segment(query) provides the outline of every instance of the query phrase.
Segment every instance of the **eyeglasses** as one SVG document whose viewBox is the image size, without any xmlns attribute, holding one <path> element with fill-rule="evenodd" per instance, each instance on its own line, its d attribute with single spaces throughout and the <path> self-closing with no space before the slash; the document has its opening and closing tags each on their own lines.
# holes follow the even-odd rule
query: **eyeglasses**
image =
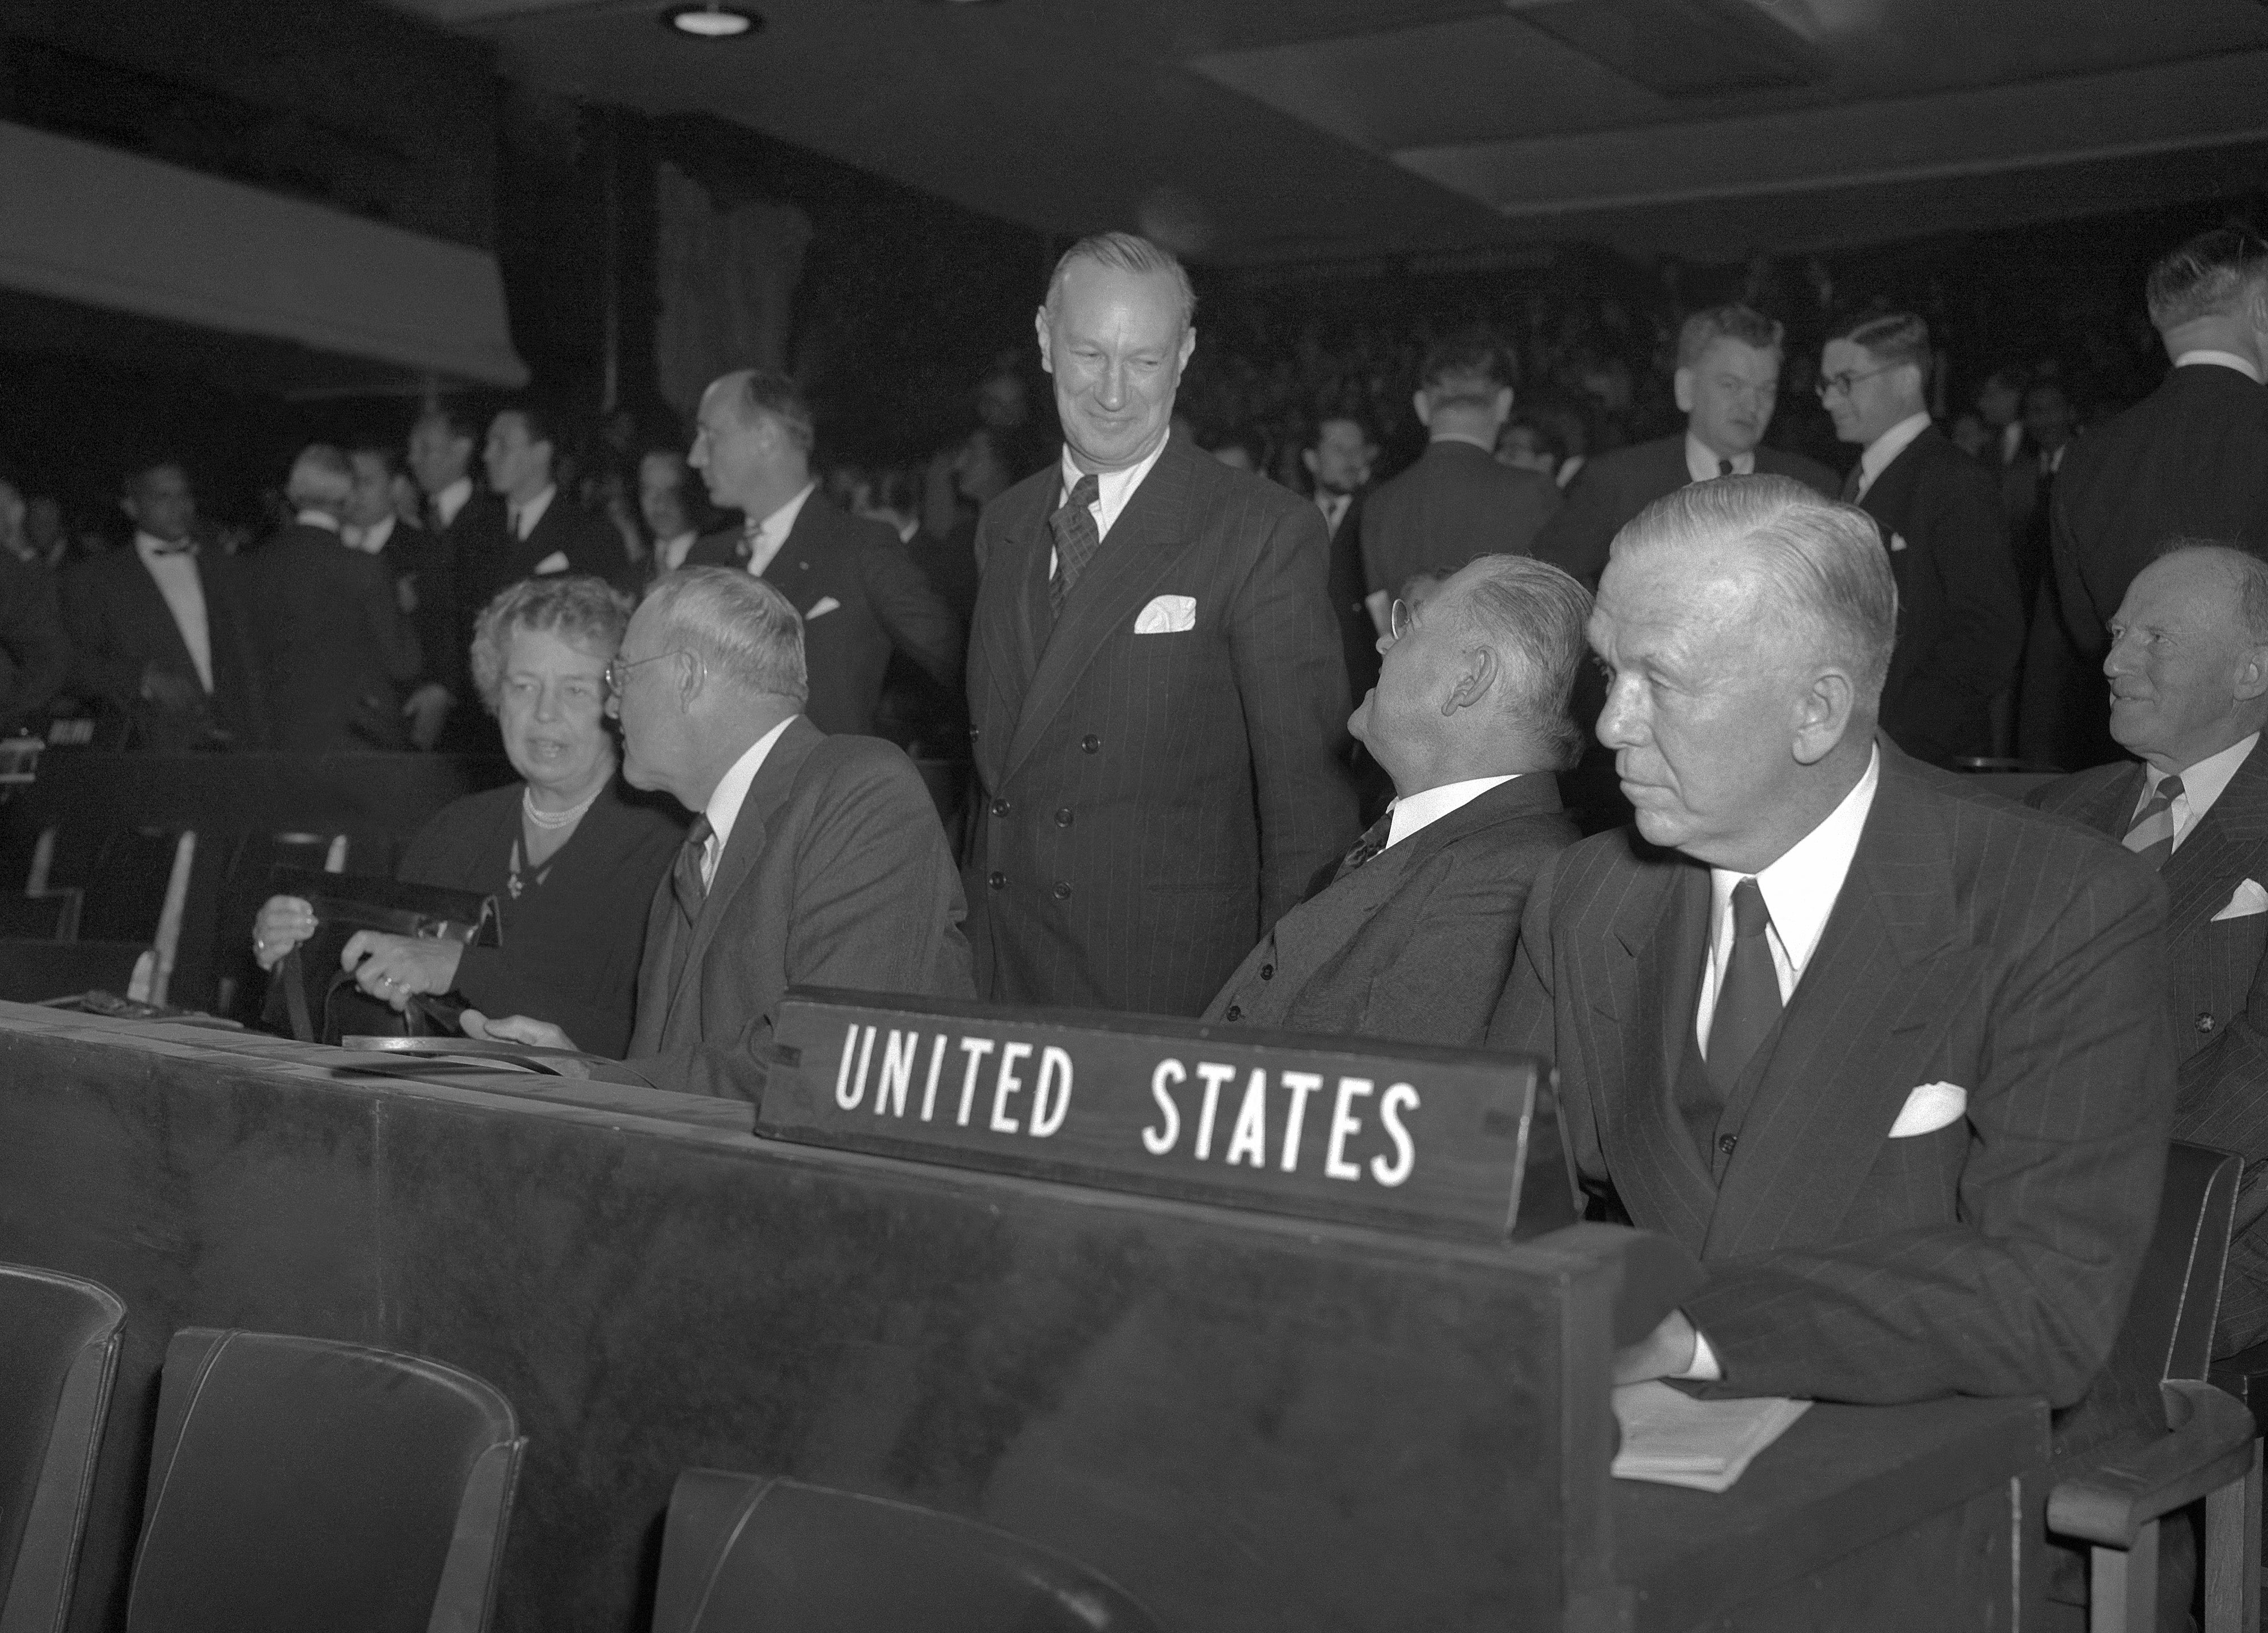
<svg viewBox="0 0 2268 1633">
<path fill-rule="evenodd" d="M 1815 387 L 1815 394 L 1823 402 L 1837 394 L 1848 397 L 1856 383 L 1872 378 L 1901 365 L 1895 363 L 1863 371 L 1844 371 L 1820 379 Z"/>
<path fill-rule="evenodd" d="M 623 692 L 629 673 L 637 667 L 679 654 L 675 648 L 645 658 L 626 662 L 617 658 L 608 661 L 603 672 L 603 678 L 608 692 L 618 696 Z"/>
<path fill-rule="evenodd" d="M 1389 611 L 1389 633 L 1392 639 L 1397 643 L 1407 635 L 1413 625 L 1414 613 L 1405 600 L 1397 598 L 1392 601 Z"/>
</svg>

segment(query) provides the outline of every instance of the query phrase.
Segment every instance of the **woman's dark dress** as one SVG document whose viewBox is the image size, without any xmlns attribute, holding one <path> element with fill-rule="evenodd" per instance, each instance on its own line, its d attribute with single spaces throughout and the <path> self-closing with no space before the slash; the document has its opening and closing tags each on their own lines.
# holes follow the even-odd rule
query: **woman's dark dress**
<svg viewBox="0 0 2268 1633">
<path fill-rule="evenodd" d="M 401 881 L 493 894 L 500 916 L 501 945 L 464 950 L 453 990 L 473 1007 L 491 1017 L 522 1014 L 558 1025 L 586 1052 L 620 1057 L 628 1045 L 646 917 L 654 890 L 674 860 L 687 829 L 673 805 L 650 805 L 611 781 L 563 847 L 535 874 L 522 866 L 519 895 L 510 893 L 511 857 L 521 835 L 522 783 L 466 797 L 441 810 L 419 831 L 396 872 Z"/>
</svg>

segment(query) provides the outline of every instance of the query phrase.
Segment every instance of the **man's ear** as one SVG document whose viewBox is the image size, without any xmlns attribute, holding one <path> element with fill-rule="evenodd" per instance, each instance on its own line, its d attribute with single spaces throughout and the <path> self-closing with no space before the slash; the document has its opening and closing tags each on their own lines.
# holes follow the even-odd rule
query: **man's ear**
<svg viewBox="0 0 2268 1633">
<path fill-rule="evenodd" d="M 1680 366 L 1674 373 L 1674 392 L 1675 405 L 1680 411 L 1690 414 L 1694 408 L 1695 378 L 1693 369 Z"/>
<path fill-rule="evenodd" d="M 1317 474 L 1318 462 L 1315 449 L 1306 449 L 1301 452 L 1301 460 L 1304 467 L 1312 477 Z"/>
<path fill-rule="evenodd" d="M 1035 329 L 1042 371 L 1052 374 L 1050 343 L 1051 340 L 1048 310 L 1043 304 L 1035 312 Z"/>
<path fill-rule="evenodd" d="M 2236 671 L 2233 695 L 2238 702 L 2250 702 L 2268 694 L 2268 644 L 2252 644 L 2244 649 Z"/>
<path fill-rule="evenodd" d="M 1461 656 L 1461 666 L 1454 682 L 1440 704 L 1443 716 L 1451 717 L 1459 710 L 1476 706 L 1489 695 L 1502 666 L 1495 651 L 1484 644 L 1468 649 Z"/>
<path fill-rule="evenodd" d="M 1512 387 L 1506 386 L 1499 389 L 1495 397 L 1495 416 L 1499 423 L 1509 417 L 1515 400 L 1515 394 Z"/>
<path fill-rule="evenodd" d="M 1413 394 L 1412 402 L 1416 416 L 1421 424 L 1430 428 L 1432 408 L 1427 393 L 1421 389 Z"/>
<path fill-rule="evenodd" d="M 670 655 L 669 660 L 676 671 L 678 678 L 678 689 L 681 706 L 688 712 L 705 690 L 707 677 L 705 666 L 698 654 L 688 651 L 680 651 Z"/>
<path fill-rule="evenodd" d="M 1817 764 L 1844 739 L 1852 727 L 1856 702 L 1856 688 L 1848 674 L 1838 669 L 1828 668 L 1815 672 L 1796 697 L 1793 712 L 1792 753 L 1800 764 Z"/>
</svg>

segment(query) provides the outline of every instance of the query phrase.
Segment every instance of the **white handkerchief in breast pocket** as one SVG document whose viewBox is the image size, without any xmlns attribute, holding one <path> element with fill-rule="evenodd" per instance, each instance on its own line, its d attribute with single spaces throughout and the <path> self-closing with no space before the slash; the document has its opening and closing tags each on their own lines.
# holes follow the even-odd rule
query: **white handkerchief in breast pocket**
<svg viewBox="0 0 2268 1633">
<path fill-rule="evenodd" d="M 2227 905 L 2213 916 L 2214 923 L 2247 917 L 2268 912 L 2268 890 L 2253 879 L 2246 878 L 2236 887 Z"/>
<path fill-rule="evenodd" d="M 1959 1085 L 1940 1081 L 1917 1086 L 1911 1092 L 1889 1133 L 1889 1138 L 1896 1139 L 1930 1134 L 1961 1119 L 1966 1111 L 1967 1091 Z"/>
<path fill-rule="evenodd" d="M 1894 532 L 1891 535 L 1889 548 L 1893 554 L 1906 551 L 1908 546 L 1902 535 Z"/>
<path fill-rule="evenodd" d="M 531 576 L 546 576 L 565 572 L 570 565 L 568 558 L 563 551 L 553 551 L 532 568 Z"/>
<path fill-rule="evenodd" d="M 841 604 L 837 599 L 830 596 L 823 596 L 802 614 L 805 622 L 808 622 L 840 607 Z"/>
<path fill-rule="evenodd" d="M 1196 603 L 1194 597 L 1167 594 L 1156 597 L 1142 610 L 1135 623 L 1134 634 L 1147 635 L 1188 631 L 1195 628 Z"/>
</svg>

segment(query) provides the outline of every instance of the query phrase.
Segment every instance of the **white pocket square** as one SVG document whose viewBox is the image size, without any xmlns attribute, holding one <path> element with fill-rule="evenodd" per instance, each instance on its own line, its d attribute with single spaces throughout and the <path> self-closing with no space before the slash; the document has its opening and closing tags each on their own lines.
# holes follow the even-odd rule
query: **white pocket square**
<svg viewBox="0 0 2268 1633">
<path fill-rule="evenodd" d="M 1909 547 L 1901 533 L 1893 533 L 1890 537 L 1889 548 L 1892 553 L 1904 552 Z"/>
<path fill-rule="evenodd" d="M 1918 1086 L 1911 1091 L 1887 1136 L 1895 1139 L 1932 1133 L 1963 1117 L 1968 1092 L 1959 1085 L 1940 1081 Z"/>
<path fill-rule="evenodd" d="M 802 615 L 806 622 L 840 607 L 841 604 L 837 599 L 831 596 L 823 596 Z"/>
<path fill-rule="evenodd" d="M 554 551 L 542 559 L 533 568 L 531 576 L 550 575 L 566 571 L 571 564 L 563 551 Z"/>
<path fill-rule="evenodd" d="M 1193 597 L 1180 595 L 1160 595 L 1151 601 L 1138 615 L 1134 627 L 1134 634 L 1144 635 L 1187 631 L 1195 628 L 1196 601 Z"/>
<path fill-rule="evenodd" d="M 2213 916 L 2215 923 L 2268 913 L 2268 889 L 2248 877 L 2235 889 L 2227 905 Z"/>
</svg>

